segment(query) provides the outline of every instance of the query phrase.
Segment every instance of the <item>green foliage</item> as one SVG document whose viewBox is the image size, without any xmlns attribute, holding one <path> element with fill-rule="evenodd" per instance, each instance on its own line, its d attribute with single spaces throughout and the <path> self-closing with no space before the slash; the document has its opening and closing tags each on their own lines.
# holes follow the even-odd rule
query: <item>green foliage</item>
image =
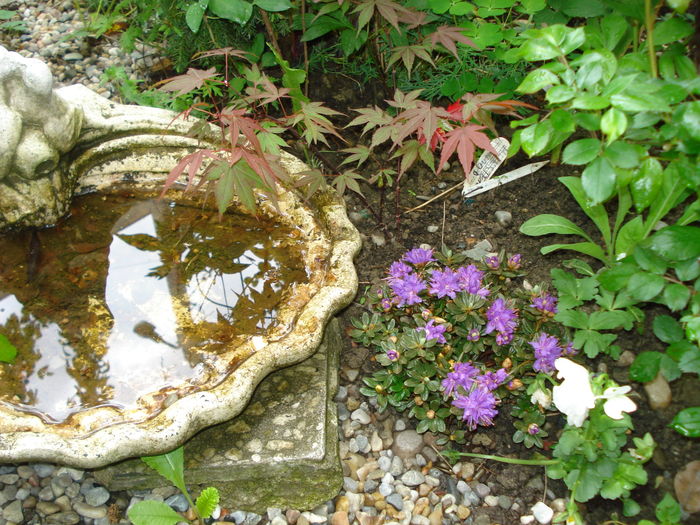
<svg viewBox="0 0 700 525">
<path fill-rule="evenodd" d="M 17 15 L 17 11 L 10 10 L 0 9 L 0 30 L 11 32 L 25 32 L 29 30 L 25 23 L 21 20 L 13 20 Z"/>
<path fill-rule="evenodd" d="M 655 515 L 658 521 L 658 525 L 680 525 L 682 517 L 682 511 L 678 502 L 667 492 L 655 508 Z M 655 522 L 648 520 L 640 520 L 637 525 L 656 525 Z"/>
<path fill-rule="evenodd" d="M 6 336 L 0 333 L 0 362 L 13 363 L 16 357 L 17 353 L 17 349 L 9 340 Z"/>
<path fill-rule="evenodd" d="M 188 501 L 189 505 L 195 512 L 199 523 L 203 523 L 203 520 L 209 518 L 219 502 L 219 494 L 216 488 L 208 487 L 203 490 L 195 502 L 193 502 L 185 484 L 184 473 L 184 452 L 182 446 L 164 455 L 141 457 L 144 462 L 179 489 Z M 189 523 L 183 516 L 176 512 L 164 502 L 150 501 L 143 501 L 135 504 L 128 510 L 128 517 L 136 525 L 173 525 L 184 521 Z"/>
</svg>

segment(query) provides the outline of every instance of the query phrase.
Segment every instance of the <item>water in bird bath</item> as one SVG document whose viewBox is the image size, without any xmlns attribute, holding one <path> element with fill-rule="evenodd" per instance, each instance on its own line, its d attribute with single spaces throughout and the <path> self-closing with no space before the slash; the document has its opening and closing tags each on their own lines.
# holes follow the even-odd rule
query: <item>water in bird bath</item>
<svg viewBox="0 0 700 525">
<path fill-rule="evenodd" d="M 20 351 L 14 364 L 0 363 L 0 402 L 38 415 L 48 423 L 61 423 L 82 410 L 105 406 L 128 410 L 133 420 L 145 419 L 186 393 L 215 386 L 250 355 L 251 349 L 285 335 L 297 313 L 320 284 L 313 276 L 326 262 L 316 257 L 310 263 L 300 231 L 276 221 L 233 212 L 219 216 L 217 211 L 182 193 L 174 200 L 158 200 L 156 192 L 130 190 L 82 196 L 74 201 L 70 217 L 49 230 L 8 234 L 0 242 L 0 330 Z"/>
</svg>

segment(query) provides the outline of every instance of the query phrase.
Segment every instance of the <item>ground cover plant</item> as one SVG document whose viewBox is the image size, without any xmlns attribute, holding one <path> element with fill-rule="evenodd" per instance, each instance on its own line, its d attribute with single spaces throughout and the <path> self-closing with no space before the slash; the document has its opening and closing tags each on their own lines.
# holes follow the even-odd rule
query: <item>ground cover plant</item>
<svg viewBox="0 0 700 525">
<path fill-rule="evenodd" d="M 671 449 L 689 451 L 700 434 L 700 408 L 676 403 L 654 432 L 643 431 L 654 414 L 632 408 L 643 403 L 622 383 L 629 379 L 646 384 L 660 375 L 675 386 L 700 374 L 700 252 L 698 154 L 700 139 L 697 65 L 688 56 L 694 21 L 685 1 L 654 2 L 502 0 L 402 2 L 380 0 L 291 4 L 283 0 L 143 3 L 135 0 L 101 6 L 95 14 L 96 34 L 122 29 L 127 50 L 136 38 L 155 43 L 167 35 L 178 74 L 148 93 L 129 83 L 130 97 L 171 107 L 217 125 L 220 144 L 183 158 L 165 186 L 185 175 L 189 184 L 210 183 L 222 212 L 234 197 L 253 210 L 261 193 L 273 199 L 276 185 L 288 183 L 272 158 L 287 148 L 311 165 L 301 189 L 307 195 L 323 184 L 333 185 L 357 209 L 375 218 L 371 225 L 396 245 L 376 248 L 358 265 L 362 279 L 373 284 L 358 300 L 365 311 L 347 322 L 358 349 L 369 348 L 375 358 L 365 370 L 363 394 L 376 400 L 378 407 L 406 412 L 421 432 L 436 432 L 447 456 L 496 460 L 495 454 L 472 454 L 466 447 L 473 433 L 509 417 L 509 442 L 523 445 L 511 463 L 547 466 L 548 477 L 562 480 L 570 495 L 567 509 L 553 520 L 581 524 L 587 519 L 580 504 L 601 497 L 621 504 L 588 511 L 613 523 L 678 523 L 683 516 L 677 503 L 650 483 L 656 441 Z M 509 123 L 513 130 L 511 155 L 550 156 L 563 189 L 550 204 L 545 199 L 553 191 L 528 182 L 514 183 L 520 194 L 502 188 L 472 204 L 453 203 L 435 215 L 432 220 L 443 225 L 441 238 L 429 237 L 420 221 L 406 218 L 402 203 L 428 179 L 468 176 L 472 164 Z M 522 235 L 508 235 L 482 220 L 485 204 L 497 199 L 519 203 L 514 218 L 525 236 L 569 235 L 545 247 L 535 266 L 551 268 L 551 285 L 524 285 L 522 260 L 505 254 L 483 261 L 467 261 L 460 252 L 470 246 L 465 231 L 500 240 L 510 253 L 520 244 L 542 247 Z M 311 100 L 308 84 L 315 71 L 329 72 L 370 72 L 384 100 L 352 111 Z M 605 371 L 625 350 L 637 355 L 622 380 Z M 445 235 L 461 248 L 453 252 L 414 247 L 426 242 L 439 247 Z M 579 259 L 556 258 L 562 250 L 577 252 Z M 530 210 L 551 205 L 547 213 L 532 217 Z M 11 359 L 11 348 L 0 339 L 4 358 Z M 367 141 L 354 143 L 357 128 Z M 680 435 L 663 434 L 667 424 Z M 542 186 L 558 184 L 552 176 Z"/>
</svg>

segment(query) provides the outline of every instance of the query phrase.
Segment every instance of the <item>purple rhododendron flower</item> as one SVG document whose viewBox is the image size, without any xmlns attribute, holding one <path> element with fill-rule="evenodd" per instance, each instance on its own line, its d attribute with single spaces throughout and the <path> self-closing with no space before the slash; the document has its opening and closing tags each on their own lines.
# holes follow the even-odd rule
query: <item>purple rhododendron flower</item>
<svg viewBox="0 0 700 525">
<path fill-rule="evenodd" d="M 541 296 L 534 297 L 531 305 L 530 306 L 535 308 L 543 312 L 548 312 L 553 314 L 557 314 L 557 297 L 544 292 Z"/>
<path fill-rule="evenodd" d="M 497 371 L 490 371 L 486 372 L 481 376 L 477 380 L 481 387 L 482 387 L 489 391 L 493 391 L 494 390 L 504 383 L 508 376 L 508 372 L 502 368 Z"/>
<path fill-rule="evenodd" d="M 448 373 L 446 378 L 442 382 L 442 386 L 446 396 L 450 396 L 460 385 L 466 392 L 470 389 L 475 377 L 479 374 L 479 370 L 470 363 L 465 363 L 459 362 L 454 364 L 453 368 L 453 372 Z"/>
<path fill-rule="evenodd" d="M 484 333 L 488 334 L 494 331 L 494 330 L 504 335 L 512 334 L 517 325 L 517 315 L 515 310 L 508 308 L 505 300 L 501 298 L 497 298 L 487 310 L 486 314 L 488 322 Z"/>
<path fill-rule="evenodd" d="M 489 256 L 491 257 L 486 257 L 484 261 L 487 267 L 491 269 L 495 270 L 499 269 L 500 265 L 500 260 L 498 256 Z"/>
<path fill-rule="evenodd" d="M 397 262 L 392 263 L 388 271 L 389 279 L 401 279 L 412 273 L 413 269 L 408 265 L 400 261 L 395 261 Z"/>
<path fill-rule="evenodd" d="M 521 254 L 515 254 L 508 258 L 507 263 L 507 267 L 512 270 L 516 270 L 520 268 L 521 266 Z"/>
<path fill-rule="evenodd" d="M 391 309 L 393 305 L 393 301 L 391 299 L 387 298 L 383 298 L 381 301 L 381 305 L 382 309 L 386 311 Z"/>
<path fill-rule="evenodd" d="M 389 360 L 394 361 L 399 358 L 399 353 L 395 350 L 391 350 L 391 349 L 386 351 L 386 356 Z"/>
<path fill-rule="evenodd" d="M 466 267 L 461 267 L 457 269 L 457 274 L 459 278 L 459 283 L 461 290 L 467 291 L 468 293 L 478 295 L 482 297 L 488 296 L 491 292 L 486 288 L 482 286 L 483 272 L 477 269 L 476 265 L 470 265 Z"/>
<path fill-rule="evenodd" d="M 496 343 L 501 346 L 511 343 L 515 335 L 511 332 L 508 333 L 500 332 L 496 334 Z"/>
<path fill-rule="evenodd" d="M 566 346 L 563 348 L 562 355 L 565 356 L 573 356 L 577 354 L 578 352 L 574 347 L 572 342 L 568 342 Z"/>
<path fill-rule="evenodd" d="M 403 260 L 412 264 L 417 265 L 423 265 L 435 260 L 433 256 L 433 250 L 431 249 L 414 248 L 405 253 L 403 257 Z"/>
<path fill-rule="evenodd" d="M 476 388 L 467 395 L 460 395 L 452 402 L 453 406 L 463 409 L 463 420 L 465 420 L 470 430 L 474 430 L 477 425 L 489 426 L 493 424 L 493 418 L 497 415 L 496 404 L 496 397 L 490 392 L 480 388 Z"/>
<path fill-rule="evenodd" d="M 447 296 L 454 300 L 456 294 L 460 289 L 458 274 L 448 267 L 443 270 L 445 271 L 436 270 L 432 271 L 429 292 L 439 298 Z"/>
<path fill-rule="evenodd" d="M 411 305 L 419 303 L 423 300 L 418 294 L 422 291 L 426 289 L 426 284 L 415 274 L 410 274 L 401 279 L 391 279 L 390 284 L 391 288 L 396 297 L 398 306 L 401 307 L 407 305 Z"/>
<path fill-rule="evenodd" d="M 528 426 L 527 431 L 530 435 L 535 435 L 539 433 L 540 431 L 540 429 L 538 425 L 534 423 L 532 423 Z"/>
<path fill-rule="evenodd" d="M 444 325 L 434 325 L 434 320 L 430 320 L 426 325 L 422 327 L 418 327 L 417 330 L 425 332 L 426 339 L 430 340 L 435 339 L 442 344 L 446 343 L 446 340 L 444 336 L 447 327 Z"/>
<path fill-rule="evenodd" d="M 562 356 L 562 349 L 559 345 L 558 339 L 545 333 L 540 333 L 539 339 L 528 343 L 534 348 L 535 361 L 533 365 L 533 369 L 540 372 L 551 373 L 555 371 L 554 361 Z"/>
<path fill-rule="evenodd" d="M 466 338 L 468 341 L 475 342 L 479 340 L 480 338 L 480 330 L 476 328 L 473 328 L 469 330 L 469 331 Z"/>
</svg>

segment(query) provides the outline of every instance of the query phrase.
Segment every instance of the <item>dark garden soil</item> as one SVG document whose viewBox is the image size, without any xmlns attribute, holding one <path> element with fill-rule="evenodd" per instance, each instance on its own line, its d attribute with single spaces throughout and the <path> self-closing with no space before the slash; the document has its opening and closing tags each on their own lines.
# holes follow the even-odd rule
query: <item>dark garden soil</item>
<svg viewBox="0 0 700 525">
<path fill-rule="evenodd" d="M 393 189 L 384 210 L 386 226 L 382 229 L 372 219 L 363 202 L 354 196 L 347 196 L 349 213 L 363 236 L 363 249 L 355 260 L 360 282 L 358 299 L 367 287 L 383 278 L 389 265 L 410 249 L 426 243 L 437 249 L 443 244 L 456 251 L 469 249 L 485 238 L 492 243 L 494 250 L 522 254 L 528 281 L 533 284 L 549 280 L 549 270 L 576 256 L 573 252 L 557 252 L 547 255 L 540 254 L 541 247 L 552 242 L 550 238 L 527 237 L 517 231 L 523 222 L 537 214 L 552 213 L 567 217 L 592 233 L 588 220 L 563 185 L 557 181 L 557 177 L 579 174 L 572 166 L 548 166 L 533 174 L 464 201 L 459 189 L 412 213 L 403 212 L 424 202 L 420 197 L 432 197 L 460 182 L 464 176 L 454 167 L 437 177 L 428 171 L 407 173 L 402 181 L 399 225 L 394 222 Z M 667 426 L 677 411 L 685 407 L 700 405 L 700 383 L 687 375 L 671 383 L 673 401 L 669 407 L 656 411 L 650 409 L 642 384 L 631 383 L 638 409 L 633 415 L 637 436 L 651 432 L 658 445 L 654 459 L 647 464 L 649 483 L 631 495 L 643 507 L 643 513 L 635 518 L 621 518 L 620 522 L 632 524 L 643 518 L 654 519 L 653 509 L 667 491 L 673 493 L 673 477 L 687 462 L 700 458 L 700 447 L 697 441 L 680 436 Z M 537 473 L 534 468 L 488 462 L 480 465 L 482 482 L 493 481 L 503 486 L 494 493 L 520 497 L 533 502 L 542 498 L 542 494 L 527 494 L 524 484 Z M 348 109 L 377 103 L 382 95 L 370 89 L 363 91 L 360 84 L 341 79 L 340 86 L 325 77 L 316 99 L 325 99 L 329 106 L 350 114 Z M 463 448 L 467 451 L 526 458 L 533 452 L 511 441 L 514 430 L 507 406 L 502 407 L 494 427 L 477 431 L 490 437 L 491 447 L 469 444 Z M 661 307 L 647 310 L 647 325 L 634 332 L 620 334 L 618 341 L 622 349 L 637 353 L 644 350 L 663 350 L 649 328 L 652 317 L 664 311 Z M 342 365 L 362 369 L 355 387 L 361 386 L 361 378 L 380 368 L 371 358 L 371 351 L 353 344 L 348 336 L 342 358 Z M 611 519 L 614 512 L 621 513 L 621 504 L 597 498 L 586 504 L 587 523 L 599 524 Z M 617 365 L 607 357 L 600 358 L 588 363 L 591 369 L 609 372 L 619 383 L 628 384 L 628 368 Z M 494 507 L 487 509 L 492 523 L 509 524 L 519 523 L 519 514 Z M 341 314 L 344 325 L 349 330 L 351 318 L 361 315 L 363 308 L 355 302 Z M 499 174 L 537 160 L 518 155 L 501 167 Z M 499 224 L 494 214 L 499 210 L 511 212 L 513 221 L 505 225 Z M 548 480 L 558 497 L 568 494 L 562 483 Z M 552 425 L 551 436 L 561 427 L 563 419 L 553 415 L 548 424 Z M 376 206 L 378 191 L 368 190 L 367 199 Z M 685 523 L 694 523 L 692 515 Z"/>
</svg>

